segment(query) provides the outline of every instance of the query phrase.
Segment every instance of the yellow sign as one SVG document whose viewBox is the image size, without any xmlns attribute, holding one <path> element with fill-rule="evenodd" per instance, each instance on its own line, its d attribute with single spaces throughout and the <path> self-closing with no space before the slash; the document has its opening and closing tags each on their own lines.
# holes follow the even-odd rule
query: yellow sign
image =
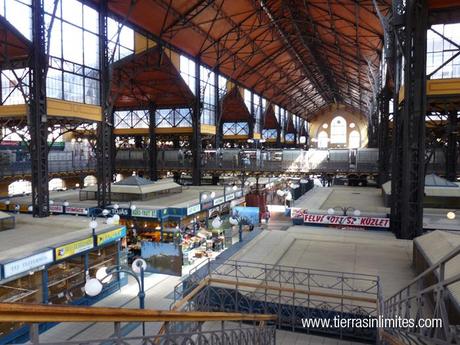
<svg viewBox="0 0 460 345">
<path fill-rule="evenodd" d="M 97 236 L 97 246 L 107 243 L 115 241 L 125 236 L 126 236 L 126 227 L 122 227 L 105 233 L 99 234 Z"/>
<path fill-rule="evenodd" d="M 55 252 L 56 260 L 64 259 L 65 258 L 85 251 L 94 247 L 94 244 L 93 237 L 89 237 L 85 239 L 78 241 L 59 247 L 55 249 Z"/>
</svg>

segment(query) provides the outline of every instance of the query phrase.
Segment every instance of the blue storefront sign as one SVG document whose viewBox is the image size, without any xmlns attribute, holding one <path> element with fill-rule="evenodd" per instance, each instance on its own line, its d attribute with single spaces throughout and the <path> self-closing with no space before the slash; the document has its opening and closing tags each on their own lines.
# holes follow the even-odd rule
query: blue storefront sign
<svg viewBox="0 0 460 345">
<path fill-rule="evenodd" d="M 96 242 L 98 246 L 113 242 L 118 240 L 126 236 L 126 228 L 125 226 L 100 234 L 97 235 L 97 242 Z"/>
</svg>

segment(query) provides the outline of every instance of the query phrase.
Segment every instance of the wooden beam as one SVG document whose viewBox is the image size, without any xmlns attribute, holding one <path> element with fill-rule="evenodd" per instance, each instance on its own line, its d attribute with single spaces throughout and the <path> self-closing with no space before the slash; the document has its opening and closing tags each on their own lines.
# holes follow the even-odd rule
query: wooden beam
<svg viewBox="0 0 460 345">
<path fill-rule="evenodd" d="M 163 322 L 167 321 L 172 322 L 195 322 L 218 321 L 267 321 L 276 319 L 276 315 L 234 313 L 216 312 L 189 312 L 162 310 L 149 310 L 116 308 L 86 307 L 43 305 L 30 305 L 15 303 L 0 303 L 0 322 L 29 322 L 33 323 L 52 322 Z"/>
</svg>

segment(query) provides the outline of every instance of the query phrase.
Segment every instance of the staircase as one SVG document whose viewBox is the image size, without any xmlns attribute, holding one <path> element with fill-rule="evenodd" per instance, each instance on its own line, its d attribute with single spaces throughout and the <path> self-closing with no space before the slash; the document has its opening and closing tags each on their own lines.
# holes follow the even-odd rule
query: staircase
<svg viewBox="0 0 460 345">
<path fill-rule="evenodd" d="M 403 344 L 407 345 L 428 344 L 460 344 L 460 268 L 459 264 L 460 254 L 460 245 L 416 277 L 409 284 L 380 305 L 383 317 L 387 319 L 393 319 L 400 317 L 413 320 L 413 325 L 398 327 L 381 327 L 379 335 L 379 342 L 386 344 Z M 420 321 L 431 320 L 435 326 L 427 327 L 418 327 Z"/>
</svg>

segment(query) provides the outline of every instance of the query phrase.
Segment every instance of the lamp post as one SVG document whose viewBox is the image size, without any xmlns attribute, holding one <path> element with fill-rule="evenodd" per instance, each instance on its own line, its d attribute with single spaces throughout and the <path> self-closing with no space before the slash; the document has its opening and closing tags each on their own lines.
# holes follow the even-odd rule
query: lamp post
<svg viewBox="0 0 460 345">
<path fill-rule="evenodd" d="M 111 281 L 113 274 L 125 273 L 133 277 L 136 281 L 139 289 L 138 296 L 140 309 L 145 309 L 145 294 L 144 275 L 147 264 L 145 260 L 139 258 L 134 260 L 131 267 L 122 265 L 116 265 L 108 267 L 102 267 L 97 270 L 95 279 L 88 276 L 84 287 L 85 293 L 89 296 L 94 297 L 98 295 L 102 292 L 104 285 Z M 142 323 L 143 336 L 145 336 L 145 324 Z"/>
<path fill-rule="evenodd" d="M 92 213 L 90 223 L 89 221 L 89 226 L 92 231 L 92 235 L 95 236 L 96 234 L 95 232 L 98 225 L 96 217 L 103 215 L 106 219 L 106 224 L 111 225 L 118 223 L 120 219 L 119 215 L 117 214 L 116 214 L 111 217 L 106 217 L 109 215 L 110 211 L 106 209 L 95 208 L 94 211 L 97 211 Z M 63 204 L 65 205 L 63 206 L 68 206 L 68 202 L 67 201 L 67 205 Z"/>
<path fill-rule="evenodd" d="M 359 216 L 361 215 L 361 211 L 352 207 L 340 206 L 337 206 L 330 208 L 326 211 L 329 215 L 333 215 L 335 214 L 335 210 L 339 210 L 343 212 L 343 216 L 347 216 L 348 212 L 349 211 L 353 211 L 353 215 L 358 217 Z"/>
</svg>

